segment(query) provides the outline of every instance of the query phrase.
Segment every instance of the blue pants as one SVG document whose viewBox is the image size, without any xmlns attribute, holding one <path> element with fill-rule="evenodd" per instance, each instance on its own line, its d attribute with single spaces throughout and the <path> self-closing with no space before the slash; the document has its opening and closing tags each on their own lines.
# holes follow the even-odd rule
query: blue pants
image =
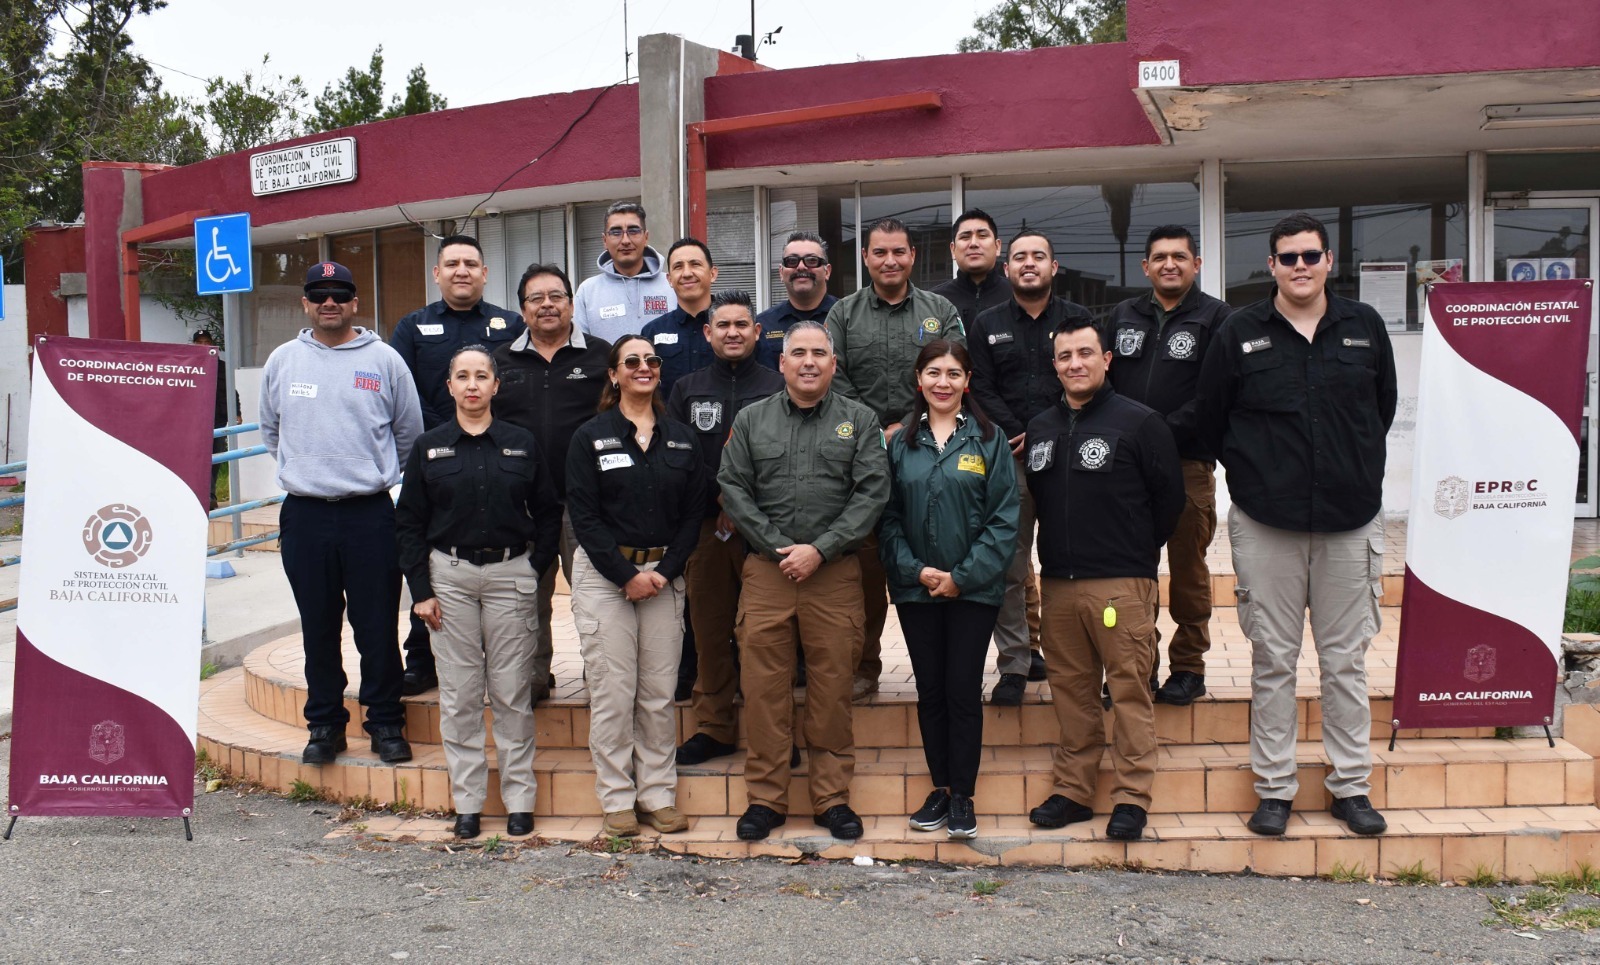
<svg viewBox="0 0 1600 965">
<path fill-rule="evenodd" d="M 301 619 L 308 696 L 303 712 L 309 726 L 330 725 L 343 728 L 350 718 L 342 700 L 347 681 L 342 663 L 341 634 L 346 609 L 360 656 L 359 702 L 367 709 L 366 729 L 405 723 L 401 697 L 402 670 L 398 641 L 398 611 L 401 585 L 395 533 L 394 504 L 386 492 L 334 501 L 290 495 L 285 498 L 280 515 L 282 561 Z"/>
</svg>

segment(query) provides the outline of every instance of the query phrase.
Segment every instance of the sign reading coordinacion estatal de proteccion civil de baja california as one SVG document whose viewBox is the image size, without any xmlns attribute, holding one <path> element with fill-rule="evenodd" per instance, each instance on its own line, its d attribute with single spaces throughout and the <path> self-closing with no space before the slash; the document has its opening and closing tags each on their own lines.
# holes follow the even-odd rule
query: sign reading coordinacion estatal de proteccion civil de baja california
<svg viewBox="0 0 1600 965">
<path fill-rule="evenodd" d="M 216 351 L 197 346 L 43 337 L 35 342 L 28 479 L 18 606 L 13 737 L 9 783 L 10 816 L 51 815 L 187 816 L 192 809 L 212 421 L 217 367 Z"/>
<path fill-rule="evenodd" d="M 1591 282 L 1581 281 L 1437 284 L 1428 289 L 1429 324 L 1424 333 L 1402 617 L 1397 658 L 1394 718 L 1401 727 L 1548 725 L 1553 711 L 1577 485 L 1592 294 Z"/>
</svg>

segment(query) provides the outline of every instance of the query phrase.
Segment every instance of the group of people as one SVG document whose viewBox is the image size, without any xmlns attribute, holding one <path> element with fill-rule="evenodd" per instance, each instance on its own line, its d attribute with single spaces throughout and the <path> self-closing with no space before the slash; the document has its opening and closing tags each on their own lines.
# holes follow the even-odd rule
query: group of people
<svg viewBox="0 0 1600 965">
<path fill-rule="evenodd" d="M 716 265 L 706 242 L 685 237 L 658 254 L 639 204 L 619 201 L 606 216 L 601 272 L 576 289 L 559 266 L 531 264 L 518 283 L 520 315 L 483 302 L 488 267 L 474 238 L 443 238 L 434 272 L 442 299 L 403 318 L 388 344 L 352 322 L 358 306 L 352 273 L 332 261 L 309 269 L 303 304 L 312 325 L 268 359 L 260 400 L 262 432 L 279 465 L 283 561 L 302 617 L 308 690 L 306 764 L 329 763 L 346 745 L 339 623 L 347 611 L 361 659 L 360 695 L 374 752 L 387 763 L 410 759 L 400 697 L 436 686 L 459 836 L 476 836 L 487 793 L 483 704 L 488 695 L 509 832 L 533 829 L 534 705 L 551 692 L 550 603 L 558 564 L 568 581 L 591 707 L 589 738 L 606 833 L 685 830 L 675 799 L 676 769 L 735 753 L 741 711 L 747 743 L 740 839 L 762 840 L 789 818 L 790 775 L 805 749 L 813 821 L 841 840 L 864 833 L 849 797 L 855 757 L 852 706 L 877 690 L 886 607 L 894 603 L 915 674 L 921 740 L 934 789 L 909 825 L 974 837 L 987 653 L 993 640 L 1000 675 L 989 702 L 1015 706 L 1030 680 L 1047 679 L 1059 727 L 1050 794 L 1029 816 L 1049 829 L 1091 819 L 1111 708 L 1110 838 L 1142 837 L 1156 768 L 1155 702 L 1185 706 L 1204 694 L 1211 596 L 1205 557 L 1216 525 L 1214 465 L 1227 468 L 1240 623 L 1254 650 L 1251 755 L 1260 801 L 1249 828 L 1282 835 L 1296 791 L 1294 674 L 1307 609 L 1319 655 L 1333 813 L 1362 835 L 1386 829 L 1370 802 L 1365 651 L 1378 628 L 1385 438 L 1397 397 L 1386 327 L 1372 308 L 1327 291 L 1333 256 L 1325 227 L 1304 213 L 1282 220 L 1269 235 L 1270 297 L 1236 312 L 1198 289 L 1199 252 L 1191 231 L 1171 224 L 1151 231 L 1142 264 L 1152 288 L 1099 318 L 1055 293 L 1059 265 L 1047 235 L 1025 228 L 1002 248 L 995 220 L 976 208 L 956 218 L 950 250 L 959 274 L 932 292 L 911 284 L 917 252 L 907 225 L 889 217 L 867 227 L 860 250 L 871 284 L 840 299 L 828 293 L 829 249 L 813 232 L 790 234 L 777 263 L 787 298 L 759 314 L 748 293 L 715 289 Z M 1164 546 L 1170 575 L 1170 674 L 1160 682 L 1157 571 Z M 691 640 L 693 733 L 679 744 L 673 708 Z M 401 667 L 396 619 L 403 573 L 415 618 Z"/>
</svg>

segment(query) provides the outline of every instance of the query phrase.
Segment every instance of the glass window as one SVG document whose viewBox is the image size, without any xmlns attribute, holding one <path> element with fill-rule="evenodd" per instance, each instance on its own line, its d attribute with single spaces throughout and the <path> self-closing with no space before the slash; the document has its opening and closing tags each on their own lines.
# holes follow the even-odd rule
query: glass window
<svg viewBox="0 0 1600 965">
<path fill-rule="evenodd" d="M 1049 238 L 1060 266 L 1055 293 L 1101 314 L 1120 301 L 1147 291 L 1150 285 L 1140 269 L 1145 239 L 1152 228 L 1167 224 L 1185 225 L 1198 236 L 1199 198 L 1195 168 L 1142 171 L 1121 178 L 1099 177 L 1090 183 L 1069 184 L 1058 177 L 1018 176 L 968 178 L 965 190 L 966 206 L 987 211 L 997 222 L 1003 243 L 1025 228 L 1042 231 Z M 950 276 L 950 262 L 946 248 L 945 277 Z"/>
<path fill-rule="evenodd" d="M 403 316 L 427 304 L 428 266 L 426 262 L 424 239 L 420 228 L 410 225 L 379 230 L 376 234 L 378 252 L 376 309 L 379 321 L 379 331 L 387 339 Z"/>
<path fill-rule="evenodd" d="M 1226 302 L 1239 307 L 1265 298 L 1274 289 L 1268 265 L 1268 237 L 1276 221 L 1302 210 L 1324 222 L 1335 258 L 1329 289 L 1345 297 L 1360 298 L 1360 265 L 1365 262 L 1406 262 L 1406 330 L 1421 330 L 1416 273 L 1418 262 L 1465 262 L 1467 242 L 1466 160 L 1461 157 L 1443 158 L 1228 164 L 1225 169 Z"/>
<path fill-rule="evenodd" d="M 386 336 L 386 331 L 378 329 L 376 323 L 378 302 L 376 280 L 376 245 L 374 233 L 369 230 L 350 234 L 334 236 L 329 239 L 329 259 L 349 268 L 356 282 L 358 297 L 354 324 L 376 331 L 382 337 Z"/>
<path fill-rule="evenodd" d="M 520 303 L 520 293 L 515 289 L 523 271 L 532 263 L 553 264 L 566 268 L 565 208 L 549 208 L 509 214 L 504 217 L 506 242 L 506 284 L 501 305 L 516 311 Z"/>
<path fill-rule="evenodd" d="M 1492 154 L 1488 156 L 1487 175 L 1487 190 L 1492 192 L 1553 191 L 1592 191 L 1600 188 L 1600 152 L 1550 152 L 1523 154 Z"/>
<path fill-rule="evenodd" d="M 238 365 L 243 366 L 260 366 L 277 346 L 294 338 L 308 323 L 301 301 L 306 271 L 321 260 L 317 240 L 306 240 L 277 245 L 256 245 L 253 250 L 256 290 L 242 296 L 241 344 Z"/>
<path fill-rule="evenodd" d="M 953 217 L 951 183 L 947 177 L 909 181 L 860 183 L 860 226 L 863 233 L 871 223 L 881 218 L 894 217 L 907 224 L 916 255 L 911 281 L 916 287 L 928 289 L 947 281 L 952 276 L 952 262 L 948 246 L 952 238 L 951 221 Z M 844 251 L 853 249 L 850 259 L 852 266 L 860 264 L 860 246 L 852 228 L 842 240 L 840 254 L 832 259 L 837 263 L 844 261 Z M 862 269 L 857 285 L 863 287 L 871 282 Z M 847 294 L 857 289 L 853 287 L 834 294 Z M 838 282 L 839 271 L 836 267 L 833 281 Z"/>
<path fill-rule="evenodd" d="M 714 290 L 742 289 L 754 297 L 756 292 L 756 247 L 754 218 L 755 188 L 740 188 L 707 192 L 707 243 L 718 272 Z"/>
</svg>

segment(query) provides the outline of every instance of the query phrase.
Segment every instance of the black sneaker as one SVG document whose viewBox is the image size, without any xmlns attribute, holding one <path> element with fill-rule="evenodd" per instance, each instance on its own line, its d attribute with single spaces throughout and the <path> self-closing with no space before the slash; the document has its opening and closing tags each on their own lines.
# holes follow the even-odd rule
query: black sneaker
<svg viewBox="0 0 1600 965">
<path fill-rule="evenodd" d="M 380 760 L 385 763 L 401 763 L 412 759 L 412 749 L 403 735 L 402 725 L 383 725 L 374 727 L 371 733 L 371 750 L 378 755 Z"/>
<path fill-rule="evenodd" d="M 1029 682 L 1039 682 L 1047 680 L 1047 671 L 1045 659 L 1040 651 L 1034 649 L 1030 654 L 1030 664 L 1027 676 Z"/>
<path fill-rule="evenodd" d="M 348 749 L 344 728 L 326 725 L 309 726 L 309 740 L 303 751 L 302 763 L 306 765 L 319 766 L 333 762 L 337 754 Z"/>
<path fill-rule="evenodd" d="M 1257 809 L 1247 823 L 1249 830 L 1260 835 L 1280 836 L 1285 833 L 1291 810 L 1291 801 L 1279 799 L 1264 799 L 1260 801 Z"/>
<path fill-rule="evenodd" d="M 463 813 L 457 815 L 454 824 L 453 832 L 457 838 L 465 840 L 478 837 L 481 830 L 481 817 L 479 813 Z"/>
<path fill-rule="evenodd" d="M 1196 699 L 1207 694 L 1203 675 L 1185 671 L 1175 671 L 1155 693 L 1155 702 L 1176 706 L 1187 706 Z"/>
<path fill-rule="evenodd" d="M 1331 808 L 1331 813 L 1334 818 L 1346 822 L 1350 831 L 1362 835 L 1382 835 L 1387 829 L 1387 822 L 1380 813 L 1371 806 L 1368 795 L 1356 795 L 1351 797 L 1336 799 Z"/>
<path fill-rule="evenodd" d="M 691 766 L 700 764 L 710 759 L 733 754 L 737 749 L 735 745 L 718 741 L 701 731 L 695 734 L 676 749 L 676 764 L 684 766 Z"/>
<path fill-rule="evenodd" d="M 848 805 L 841 804 L 830 807 L 822 813 L 814 816 L 814 821 L 818 826 L 827 828 L 833 837 L 843 840 L 852 840 L 860 838 L 865 831 L 860 818 Z"/>
<path fill-rule="evenodd" d="M 947 834 L 950 839 L 968 840 L 976 837 L 976 823 L 974 805 L 972 798 L 962 794 L 953 794 L 950 798 L 948 814 Z"/>
<path fill-rule="evenodd" d="M 950 811 L 952 797 L 946 789 L 938 788 L 931 792 L 922 807 L 909 817 L 909 824 L 911 828 L 922 831 L 933 831 L 945 826 Z"/>
<path fill-rule="evenodd" d="M 402 682 L 402 696 L 418 696 L 438 686 L 438 679 L 436 673 L 432 671 L 413 670 L 404 672 Z"/>
<path fill-rule="evenodd" d="M 1118 804 L 1114 808 L 1106 828 L 1106 838 L 1117 840 L 1137 840 L 1141 838 L 1147 819 L 1147 813 L 1144 808 L 1130 804 Z"/>
<path fill-rule="evenodd" d="M 1027 680 L 1024 674 L 1008 673 L 1003 673 L 990 694 L 990 703 L 999 706 L 1019 706 L 1022 702 Z"/>
<path fill-rule="evenodd" d="M 1092 808 L 1076 802 L 1060 794 L 1053 794 L 1043 803 L 1030 811 L 1029 818 L 1034 825 L 1046 828 L 1058 828 L 1071 824 L 1090 820 L 1093 816 Z"/>
<path fill-rule="evenodd" d="M 736 834 L 739 839 L 749 841 L 766 839 L 773 829 L 785 824 L 787 817 L 766 806 L 757 804 L 748 807 L 736 824 Z"/>
</svg>

